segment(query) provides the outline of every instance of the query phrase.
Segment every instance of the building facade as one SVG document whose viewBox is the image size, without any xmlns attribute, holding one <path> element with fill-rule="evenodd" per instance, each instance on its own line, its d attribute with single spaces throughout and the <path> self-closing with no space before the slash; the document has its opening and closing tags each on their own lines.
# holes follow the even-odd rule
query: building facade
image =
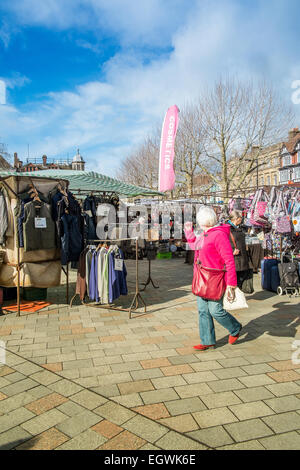
<svg viewBox="0 0 300 470">
<path fill-rule="evenodd" d="M 41 170 L 56 169 L 85 171 L 85 162 L 80 154 L 78 149 L 76 155 L 71 159 L 55 159 L 57 158 L 49 159 L 45 154 L 40 158 L 35 158 L 28 162 L 29 158 L 24 164 L 18 157 L 17 153 L 14 153 L 14 170 L 21 172 L 32 172 Z"/>
<path fill-rule="evenodd" d="M 280 155 L 281 162 L 279 171 L 280 175 L 280 185 L 289 184 L 293 184 L 300 183 L 300 132 L 298 128 L 296 128 L 289 132 L 289 140 L 283 143 L 281 150 Z"/>
</svg>

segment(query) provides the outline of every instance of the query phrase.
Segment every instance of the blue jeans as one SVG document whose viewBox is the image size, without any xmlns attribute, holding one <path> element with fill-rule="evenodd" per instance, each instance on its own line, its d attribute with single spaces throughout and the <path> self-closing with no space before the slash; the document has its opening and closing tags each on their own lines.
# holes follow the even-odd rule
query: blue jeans
<svg viewBox="0 0 300 470">
<path fill-rule="evenodd" d="M 206 300 L 200 297 L 197 297 L 198 308 L 199 318 L 199 333 L 202 346 L 203 345 L 212 345 L 216 343 L 215 331 L 213 318 L 219 322 L 222 326 L 228 330 L 230 335 L 235 336 L 239 333 L 239 331 L 242 326 L 234 317 L 223 308 L 223 298 L 218 301 Z"/>
</svg>

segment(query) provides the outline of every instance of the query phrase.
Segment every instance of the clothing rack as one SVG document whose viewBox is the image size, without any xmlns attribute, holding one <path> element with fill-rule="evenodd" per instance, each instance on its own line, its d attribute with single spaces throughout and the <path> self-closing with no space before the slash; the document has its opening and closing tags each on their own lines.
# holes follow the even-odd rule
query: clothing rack
<svg viewBox="0 0 300 470">
<path fill-rule="evenodd" d="M 114 307 L 110 304 L 102 304 L 86 303 L 82 300 L 82 304 L 86 306 L 92 306 L 92 307 L 108 309 L 120 311 L 125 311 L 129 313 L 129 319 L 133 318 L 132 317 L 132 311 L 136 310 L 139 306 L 139 298 L 144 306 L 144 311 L 146 314 L 146 304 L 142 297 L 140 293 L 139 287 L 138 270 L 138 238 L 136 237 L 134 238 L 125 238 L 109 240 L 105 239 L 99 239 L 89 240 L 89 242 L 98 243 L 104 242 L 109 243 L 124 241 L 135 240 L 136 254 L 135 267 L 136 265 L 135 284 L 136 288 L 135 289 L 135 294 L 129 308 Z M 78 294 L 76 293 L 72 298 L 70 303 L 70 307 L 72 307 L 73 301 Z"/>
<path fill-rule="evenodd" d="M 20 262 L 20 248 L 18 242 L 17 251 L 17 264 L 11 263 L 7 263 L 8 265 L 16 267 L 17 271 L 17 316 L 20 317 L 20 289 L 21 285 L 20 280 L 20 272 L 23 262 Z M 20 199 L 19 194 L 19 176 L 13 176 L 16 178 L 17 188 L 17 192 L 14 191 L 10 186 L 4 179 L 0 179 L 1 183 L 5 185 L 7 189 L 15 195 L 17 199 Z M 62 266 L 62 269 L 66 276 L 66 303 L 69 304 L 69 274 L 68 265 L 66 265 L 66 272 Z M 38 264 L 44 261 L 29 261 L 32 263 L 36 263 Z M 35 188 L 31 178 L 29 178 L 34 189 Z M 52 178 L 45 178 L 39 177 L 39 179 L 43 179 L 47 180 Z M 5 310 L 5 308 L 2 309 Z"/>
</svg>

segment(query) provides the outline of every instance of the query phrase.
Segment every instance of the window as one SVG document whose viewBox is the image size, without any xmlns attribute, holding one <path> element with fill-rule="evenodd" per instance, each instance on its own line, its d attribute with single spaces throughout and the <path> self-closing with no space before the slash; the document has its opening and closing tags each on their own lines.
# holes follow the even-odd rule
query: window
<svg viewBox="0 0 300 470">
<path fill-rule="evenodd" d="M 270 186 L 271 184 L 271 180 L 270 176 L 267 176 L 267 185 Z"/>
<path fill-rule="evenodd" d="M 283 183 L 287 183 L 289 181 L 290 171 L 288 170 L 284 170 L 280 172 L 280 182 Z"/>
<path fill-rule="evenodd" d="M 263 186 L 264 184 L 264 176 L 261 176 L 260 181 L 260 185 Z"/>
<path fill-rule="evenodd" d="M 283 159 L 283 166 L 287 166 L 291 164 L 291 158 L 290 154 L 286 154 L 285 156 L 284 154 L 282 161 Z"/>
<path fill-rule="evenodd" d="M 278 175 L 274 174 L 273 180 L 274 182 L 274 184 L 276 187 L 278 183 L 277 179 L 278 181 L 277 176 Z"/>
<path fill-rule="evenodd" d="M 294 167 L 294 172 L 293 176 L 295 180 L 300 180 L 300 167 L 296 167 L 295 169 Z"/>
</svg>

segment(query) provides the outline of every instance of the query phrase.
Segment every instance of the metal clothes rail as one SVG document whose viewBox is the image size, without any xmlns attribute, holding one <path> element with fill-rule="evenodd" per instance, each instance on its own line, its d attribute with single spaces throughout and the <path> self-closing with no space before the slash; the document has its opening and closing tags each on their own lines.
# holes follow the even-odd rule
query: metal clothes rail
<svg viewBox="0 0 300 470">
<path fill-rule="evenodd" d="M 136 252 L 135 267 L 136 265 L 135 274 L 135 293 L 132 301 L 129 308 L 124 308 L 112 306 L 112 304 L 104 304 L 86 303 L 82 299 L 82 305 L 95 307 L 98 308 L 110 309 L 120 311 L 127 311 L 129 314 L 129 319 L 133 318 L 132 317 L 132 311 L 138 310 L 139 304 L 140 299 L 144 307 L 144 311 L 146 314 L 146 304 L 142 297 L 140 293 L 139 287 L 138 270 L 138 238 L 136 237 L 134 238 L 124 238 L 111 240 L 103 239 L 99 239 L 89 240 L 89 242 L 98 243 L 104 242 L 114 244 L 112 243 L 123 241 L 135 240 Z M 70 307 L 72 307 L 73 300 L 75 299 L 78 294 L 76 293 L 72 298 L 70 303 Z"/>
</svg>

